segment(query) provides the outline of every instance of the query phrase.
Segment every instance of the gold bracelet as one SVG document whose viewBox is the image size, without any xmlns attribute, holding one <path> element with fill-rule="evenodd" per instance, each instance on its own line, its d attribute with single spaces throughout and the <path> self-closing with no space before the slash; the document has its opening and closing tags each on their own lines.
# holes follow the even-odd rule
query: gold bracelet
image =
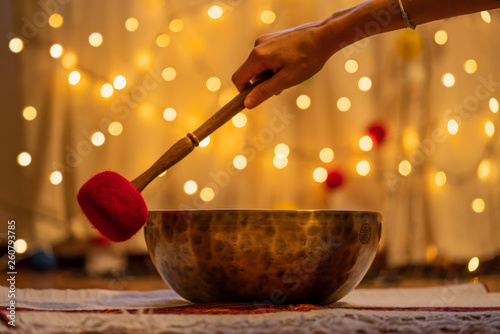
<svg viewBox="0 0 500 334">
<path fill-rule="evenodd" d="M 408 28 L 415 29 L 416 27 L 416 25 L 415 25 L 410 21 L 406 12 L 404 9 L 403 5 L 401 0 L 398 0 L 398 2 L 402 16 L 402 17 L 404 21 L 405 27 Z"/>
</svg>

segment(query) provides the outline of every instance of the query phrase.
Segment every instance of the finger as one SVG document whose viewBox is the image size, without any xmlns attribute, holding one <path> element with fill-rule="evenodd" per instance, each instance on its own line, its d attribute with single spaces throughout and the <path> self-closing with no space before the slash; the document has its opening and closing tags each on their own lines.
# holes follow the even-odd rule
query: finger
<svg viewBox="0 0 500 334">
<path fill-rule="evenodd" d="M 242 90 L 249 85 L 251 81 L 255 79 L 258 75 L 268 69 L 262 62 L 259 62 L 251 58 L 250 58 L 232 75 L 232 80 L 235 85 L 240 92 Z"/>
<path fill-rule="evenodd" d="M 288 87 L 283 75 L 278 72 L 273 77 L 262 83 L 258 85 L 250 92 L 246 98 L 244 103 L 246 108 L 250 109 L 254 108 L 272 96 L 281 93 L 281 91 Z"/>
</svg>

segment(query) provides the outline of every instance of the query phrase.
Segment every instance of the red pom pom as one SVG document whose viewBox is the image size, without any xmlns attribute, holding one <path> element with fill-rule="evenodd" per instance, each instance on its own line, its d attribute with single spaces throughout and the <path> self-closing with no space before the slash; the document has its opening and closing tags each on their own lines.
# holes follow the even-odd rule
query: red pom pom
<svg viewBox="0 0 500 334">
<path fill-rule="evenodd" d="M 146 222 L 148 217 L 148 210 L 146 204 L 139 191 L 126 179 L 117 173 L 109 171 L 97 174 L 85 183 L 78 192 L 77 199 L 82 210 L 92 225 L 107 238 L 114 241 L 124 241 L 130 238 L 141 229 Z"/>
<path fill-rule="evenodd" d="M 340 171 L 336 170 L 333 170 L 328 172 L 327 178 L 325 182 L 326 186 L 330 189 L 334 189 L 339 187 L 342 185 L 343 181 L 343 175 Z"/>
<path fill-rule="evenodd" d="M 385 138 L 386 134 L 385 126 L 384 125 L 379 123 L 375 123 L 370 126 L 368 130 L 368 135 L 370 136 L 374 143 L 374 145 L 380 144 Z"/>
</svg>

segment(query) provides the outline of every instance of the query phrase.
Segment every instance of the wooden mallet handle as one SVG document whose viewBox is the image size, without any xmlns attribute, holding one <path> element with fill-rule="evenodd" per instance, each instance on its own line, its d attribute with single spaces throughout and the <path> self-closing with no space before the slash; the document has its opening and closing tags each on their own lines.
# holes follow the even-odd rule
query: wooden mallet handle
<svg viewBox="0 0 500 334">
<path fill-rule="evenodd" d="M 246 97 L 256 86 L 272 77 L 273 73 L 270 69 L 262 73 L 256 80 L 243 90 L 234 98 L 220 109 L 193 132 L 188 134 L 177 142 L 171 147 L 146 171 L 131 182 L 134 187 L 140 192 L 153 180 L 159 175 L 181 160 L 197 147 L 200 142 L 228 121 L 239 112 L 244 109 L 244 101 Z"/>
</svg>

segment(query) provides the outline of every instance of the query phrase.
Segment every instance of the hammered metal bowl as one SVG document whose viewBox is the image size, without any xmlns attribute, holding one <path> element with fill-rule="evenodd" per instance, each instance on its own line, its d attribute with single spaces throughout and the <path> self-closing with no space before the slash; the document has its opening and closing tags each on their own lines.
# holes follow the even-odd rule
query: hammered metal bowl
<svg viewBox="0 0 500 334">
<path fill-rule="evenodd" d="M 318 304 L 332 303 L 340 299 L 356 287 L 368 270 L 375 256 L 381 235 L 381 215 L 377 212 L 318 210 L 247 210 L 230 209 L 222 210 L 150 211 L 148 221 L 145 227 L 145 238 L 150 256 L 158 272 L 166 283 L 181 296 L 192 302 L 247 302 L 281 304 L 307 303 Z"/>
</svg>

